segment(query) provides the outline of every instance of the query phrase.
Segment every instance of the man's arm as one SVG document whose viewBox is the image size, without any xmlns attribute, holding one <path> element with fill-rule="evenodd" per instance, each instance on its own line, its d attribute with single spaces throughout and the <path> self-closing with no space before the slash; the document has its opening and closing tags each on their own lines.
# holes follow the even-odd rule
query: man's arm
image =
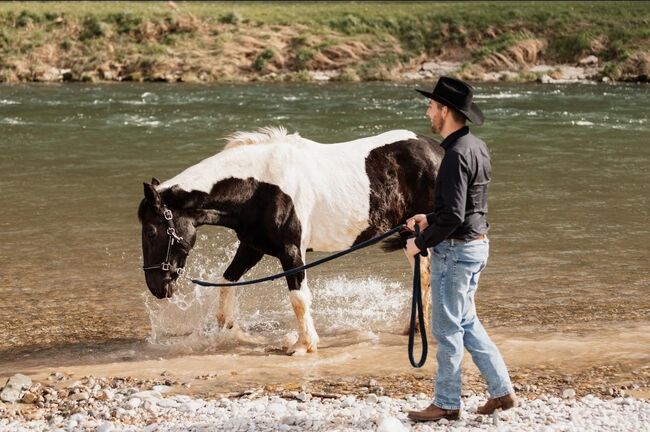
<svg viewBox="0 0 650 432">
<path fill-rule="evenodd" d="M 444 206 L 435 219 L 429 214 L 426 219 L 429 225 L 415 240 L 415 245 L 421 250 L 434 246 L 448 237 L 465 219 L 466 198 L 468 186 L 469 168 L 466 160 L 461 154 L 452 151 L 447 154 L 443 160 L 437 178 L 441 182 L 438 194 Z"/>
</svg>

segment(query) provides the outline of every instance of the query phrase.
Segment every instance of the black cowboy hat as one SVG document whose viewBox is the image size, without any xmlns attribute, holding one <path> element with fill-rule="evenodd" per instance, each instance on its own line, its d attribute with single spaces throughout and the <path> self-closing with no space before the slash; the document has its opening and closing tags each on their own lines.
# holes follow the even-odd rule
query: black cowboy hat
<svg viewBox="0 0 650 432">
<path fill-rule="evenodd" d="M 472 102 L 473 96 L 473 89 L 470 85 L 463 81 L 449 77 L 444 76 L 439 78 L 438 82 L 432 92 L 420 89 L 416 89 L 416 91 L 428 98 L 432 99 L 440 103 L 456 110 L 464 115 L 468 120 L 477 125 L 483 124 L 484 116 L 482 112 L 476 104 Z"/>
</svg>

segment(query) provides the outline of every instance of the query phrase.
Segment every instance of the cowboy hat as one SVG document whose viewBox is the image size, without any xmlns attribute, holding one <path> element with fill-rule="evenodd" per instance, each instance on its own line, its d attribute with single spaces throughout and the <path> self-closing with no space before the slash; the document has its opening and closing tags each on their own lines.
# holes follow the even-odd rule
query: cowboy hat
<svg viewBox="0 0 650 432">
<path fill-rule="evenodd" d="M 477 125 L 483 124 L 484 116 L 482 112 L 476 104 L 472 102 L 473 96 L 473 88 L 468 84 L 463 81 L 449 77 L 444 76 L 439 78 L 438 82 L 432 92 L 420 89 L 416 89 L 417 92 L 444 105 L 454 109 L 463 114 L 468 120 Z"/>
</svg>

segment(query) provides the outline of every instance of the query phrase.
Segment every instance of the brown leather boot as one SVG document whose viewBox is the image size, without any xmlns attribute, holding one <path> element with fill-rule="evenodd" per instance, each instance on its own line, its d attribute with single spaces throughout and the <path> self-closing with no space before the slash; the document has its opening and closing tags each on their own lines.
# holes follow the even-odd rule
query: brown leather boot
<svg viewBox="0 0 650 432">
<path fill-rule="evenodd" d="M 420 411 L 408 411 L 408 418 L 415 421 L 436 421 L 444 418 L 448 420 L 458 420 L 460 417 L 460 410 L 447 410 L 439 407 L 433 404 L 432 404 L 424 410 Z"/>
<path fill-rule="evenodd" d="M 517 399 L 514 393 L 510 393 L 510 394 L 503 396 L 497 398 L 489 399 L 486 404 L 478 408 L 477 411 L 480 414 L 491 414 L 497 409 L 506 410 L 517 406 L 518 404 Z"/>
</svg>

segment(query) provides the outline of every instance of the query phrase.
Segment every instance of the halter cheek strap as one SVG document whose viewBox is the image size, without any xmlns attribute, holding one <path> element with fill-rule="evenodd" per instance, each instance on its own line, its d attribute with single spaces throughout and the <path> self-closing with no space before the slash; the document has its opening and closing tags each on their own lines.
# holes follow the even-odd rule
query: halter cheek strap
<svg viewBox="0 0 650 432">
<path fill-rule="evenodd" d="M 142 266 L 143 270 L 160 269 L 163 271 L 171 271 L 171 265 L 169 261 L 171 249 L 172 245 L 177 242 L 183 247 L 189 250 L 190 246 L 183 238 L 176 233 L 175 226 L 173 220 L 173 213 L 167 208 L 163 206 L 162 214 L 168 226 L 166 233 L 168 237 L 168 243 L 165 257 L 163 262 L 157 265 L 147 266 Z M 184 267 L 178 267 L 173 271 L 180 276 L 184 274 Z"/>
</svg>

